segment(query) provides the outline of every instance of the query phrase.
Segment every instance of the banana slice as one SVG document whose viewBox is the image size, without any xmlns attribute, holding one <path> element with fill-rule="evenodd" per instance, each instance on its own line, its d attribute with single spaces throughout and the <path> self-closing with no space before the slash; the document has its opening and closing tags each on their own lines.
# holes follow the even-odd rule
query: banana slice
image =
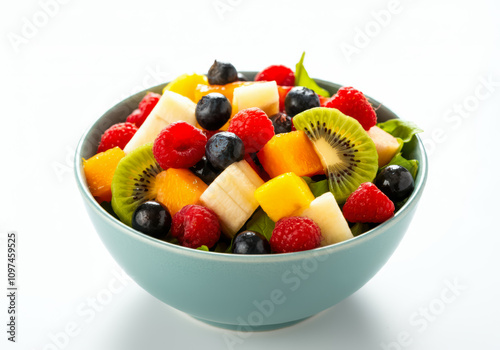
<svg viewBox="0 0 500 350">
<path fill-rule="evenodd" d="M 215 181 L 227 194 L 230 197 L 246 212 L 251 215 L 256 210 L 259 205 L 253 194 L 257 188 L 244 172 L 237 166 L 237 163 L 233 163 L 218 176 Z"/>
<path fill-rule="evenodd" d="M 246 212 L 230 197 L 222 189 L 214 180 L 200 197 L 201 204 L 213 210 L 218 215 L 223 233 L 230 238 L 232 238 L 244 224 L 248 219 L 250 215 Z"/>
</svg>

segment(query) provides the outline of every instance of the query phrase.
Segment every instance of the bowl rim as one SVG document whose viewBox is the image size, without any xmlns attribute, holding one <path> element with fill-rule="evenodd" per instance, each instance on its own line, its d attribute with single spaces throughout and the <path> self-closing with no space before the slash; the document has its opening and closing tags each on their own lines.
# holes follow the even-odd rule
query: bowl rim
<svg viewBox="0 0 500 350">
<path fill-rule="evenodd" d="M 426 183 L 428 174 L 428 160 L 424 145 L 419 135 L 415 135 L 418 142 L 417 148 L 421 156 L 414 190 L 406 202 L 391 219 L 364 233 L 342 242 L 309 250 L 289 253 L 253 255 L 234 254 L 199 250 L 181 246 L 154 238 L 138 231 L 120 221 L 105 210 L 93 197 L 87 185 L 83 170 L 83 165 L 81 153 L 86 139 L 90 132 L 98 125 L 102 118 L 124 101 L 135 96 L 152 90 L 161 88 L 168 83 L 163 83 L 138 92 L 115 104 L 90 125 L 84 132 L 79 141 L 75 152 L 74 163 L 74 173 L 79 190 L 87 207 L 91 209 L 105 221 L 113 227 L 126 234 L 147 244 L 153 245 L 172 253 L 187 255 L 197 258 L 237 263 L 254 263 L 273 262 L 296 261 L 331 254 L 336 251 L 347 249 L 372 239 L 388 230 L 412 211 L 418 203 Z M 333 85 L 337 87 L 342 85 L 323 80 L 314 78 L 316 82 L 322 85 Z M 372 101 L 380 105 L 397 117 L 397 114 L 370 96 L 365 96 Z M 255 74 L 255 72 L 241 72 L 245 74 Z"/>
</svg>

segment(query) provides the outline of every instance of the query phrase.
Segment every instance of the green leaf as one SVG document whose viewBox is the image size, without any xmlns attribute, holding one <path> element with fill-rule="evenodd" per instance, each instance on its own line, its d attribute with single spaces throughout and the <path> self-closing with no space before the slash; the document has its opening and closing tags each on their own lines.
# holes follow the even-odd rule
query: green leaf
<svg viewBox="0 0 500 350">
<path fill-rule="evenodd" d="M 411 141 L 414 135 L 424 131 L 417 126 L 417 125 L 412 122 L 405 121 L 398 119 L 394 119 L 377 124 L 378 127 L 395 137 L 402 139 L 404 143 Z"/>
<path fill-rule="evenodd" d="M 397 153 L 393 158 L 388 164 L 380 169 L 381 170 L 385 168 L 390 165 L 399 165 L 407 169 L 412 175 L 415 180 L 417 172 L 418 168 L 418 164 L 419 166 L 418 160 L 407 160 L 407 159 L 403 157 L 401 153 Z"/>
<path fill-rule="evenodd" d="M 353 236 L 357 236 L 362 234 L 367 231 L 370 230 L 370 225 L 365 223 L 356 223 L 350 228 L 353 235 Z"/>
<path fill-rule="evenodd" d="M 330 93 L 326 90 L 317 85 L 317 83 L 311 78 L 309 76 L 303 65 L 305 55 L 304 51 L 300 60 L 296 65 L 295 74 L 295 86 L 303 86 L 308 88 L 314 91 L 318 94 L 325 97 L 330 97 Z"/>
<path fill-rule="evenodd" d="M 209 248 L 205 245 L 203 245 L 195 249 L 205 251 L 209 251 Z"/>
<path fill-rule="evenodd" d="M 269 241 L 273 232 L 275 225 L 274 221 L 270 219 L 268 215 L 260 207 L 246 225 L 246 229 L 262 234 Z"/>
<path fill-rule="evenodd" d="M 329 186 L 328 181 L 327 179 L 316 182 L 311 179 L 312 178 L 306 177 L 301 177 L 305 180 L 309 187 L 311 191 L 316 198 L 329 191 Z"/>
</svg>

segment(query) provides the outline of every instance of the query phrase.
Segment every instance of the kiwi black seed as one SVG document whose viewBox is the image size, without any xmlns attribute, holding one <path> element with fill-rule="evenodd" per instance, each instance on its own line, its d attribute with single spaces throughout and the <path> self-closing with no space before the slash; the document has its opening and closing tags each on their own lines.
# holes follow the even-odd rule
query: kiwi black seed
<svg viewBox="0 0 500 350">
<path fill-rule="evenodd" d="M 156 176 L 163 170 L 153 156 L 152 149 L 153 144 L 151 143 L 137 148 L 125 156 L 118 164 L 111 184 L 112 198 L 111 204 L 114 211 L 122 222 L 130 226 L 132 223 L 132 217 L 134 212 L 138 206 L 147 201 L 156 199 L 156 187 L 155 189 Z"/>
<path fill-rule="evenodd" d="M 303 130 L 312 142 L 326 171 L 329 182 L 329 188 L 340 205 L 344 203 L 349 195 L 357 189 L 361 183 L 374 181 L 378 168 L 378 155 L 374 143 L 358 121 L 333 108 L 318 107 L 310 109 L 298 114 L 292 119 L 297 130 Z"/>
</svg>

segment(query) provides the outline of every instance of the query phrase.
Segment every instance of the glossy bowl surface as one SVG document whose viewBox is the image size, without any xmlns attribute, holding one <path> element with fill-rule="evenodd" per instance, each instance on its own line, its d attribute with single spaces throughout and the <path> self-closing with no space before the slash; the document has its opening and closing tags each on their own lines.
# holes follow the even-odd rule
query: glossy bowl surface
<svg viewBox="0 0 500 350">
<path fill-rule="evenodd" d="M 75 169 L 76 180 L 89 216 L 101 240 L 118 263 L 133 280 L 152 295 L 167 304 L 205 322 L 221 327 L 246 331 L 266 330 L 288 326 L 318 313 L 336 304 L 355 292 L 371 279 L 387 261 L 394 252 L 409 226 L 423 191 L 427 175 L 427 161 L 425 151 L 420 138 L 416 137 L 414 151 L 406 156 L 419 160 L 420 165 L 413 194 L 392 219 L 363 234 L 345 242 L 304 252 L 257 256 L 246 256 L 200 251 L 182 247 L 155 239 L 136 231 L 122 223 L 107 212 L 94 200 L 87 187 L 81 160 L 95 154 L 101 135 L 108 127 L 123 120 L 137 105 L 147 91 L 143 91 L 132 96 L 114 106 L 96 121 L 84 134 L 76 150 Z M 398 117 L 394 113 L 382 105 L 377 111 L 379 122 Z M 326 81 L 316 80 L 319 85 L 334 93 L 340 86 Z M 146 90 L 161 93 L 164 84 Z M 256 72 L 244 72 L 248 77 L 253 78 Z M 379 102 L 370 98 L 373 105 L 378 106 Z"/>
</svg>

